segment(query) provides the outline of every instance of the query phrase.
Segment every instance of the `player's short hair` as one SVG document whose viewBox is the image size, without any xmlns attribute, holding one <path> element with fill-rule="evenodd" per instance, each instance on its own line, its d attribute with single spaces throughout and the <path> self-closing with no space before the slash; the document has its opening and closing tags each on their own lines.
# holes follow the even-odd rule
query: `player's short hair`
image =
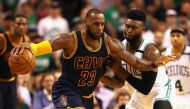
<svg viewBox="0 0 190 109">
<path fill-rule="evenodd" d="M 27 19 L 27 17 L 21 14 L 16 14 L 18 15 L 15 15 L 13 19 L 14 21 L 18 18 L 21 17 Z"/>
<path fill-rule="evenodd" d="M 145 25 L 146 19 L 146 17 L 145 12 L 144 12 L 141 10 L 137 8 L 134 8 L 130 9 L 127 13 L 126 17 L 130 19 L 135 20 L 142 21 Z"/>
<path fill-rule="evenodd" d="M 186 31 L 182 28 L 178 27 L 174 27 L 174 29 L 173 27 L 170 34 L 175 33 L 180 33 L 184 35 L 186 35 Z"/>
<path fill-rule="evenodd" d="M 13 15 L 7 15 L 4 19 L 4 20 L 13 21 L 14 17 L 13 19 Z"/>
<path fill-rule="evenodd" d="M 86 17 L 87 19 L 90 15 L 91 16 L 92 13 L 97 14 L 103 14 L 103 12 L 101 10 L 94 8 L 92 9 L 91 9 L 87 12 Z"/>
</svg>

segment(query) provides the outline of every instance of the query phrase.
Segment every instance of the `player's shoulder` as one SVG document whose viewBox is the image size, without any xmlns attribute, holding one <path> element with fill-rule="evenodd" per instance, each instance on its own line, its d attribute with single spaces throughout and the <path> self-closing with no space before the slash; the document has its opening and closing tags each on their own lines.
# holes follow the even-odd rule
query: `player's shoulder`
<svg viewBox="0 0 190 109">
<path fill-rule="evenodd" d="M 0 38 L 3 38 L 4 37 L 4 33 L 0 33 Z"/>
<path fill-rule="evenodd" d="M 150 43 L 147 43 L 144 47 L 144 52 L 149 52 L 150 54 L 150 52 L 157 53 L 158 51 L 159 54 L 159 49 L 157 47 L 154 43 L 148 42 Z M 156 52 L 156 51 L 157 51 L 157 52 Z"/>
<path fill-rule="evenodd" d="M 61 33 L 56 36 L 58 36 L 64 39 L 65 38 L 67 38 L 67 40 L 70 39 L 72 39 L 77 36 L 77 35 L 76 31 L 72 31 L 68 33 Z"/>
<path fill-rule="evenodd" d="M 4 33 L 0 33 L 0 43 L 5 42 L 6 38 L 5 39 Z"/>
<path fill-rule="evenodd" d="M 6 44 L 7 42 L 5 37 L 3 33 L 0 33 L 0 55 L 4 53 L 6 49 Z"/>
<path fill-rule="evenodd" d="M 190 46 L 186 46 L 184 53 L 185 54 L 190 55 Z"/>
<path fill-rule="evenodd" d="M 146 45 L 143 53 L 143 58 L 150 60 L 156 60 L 159 56 L 160 58 L 160 51 L 159 50 L 154 43 L 148 43 L 147 46 Z"/>
</svg>

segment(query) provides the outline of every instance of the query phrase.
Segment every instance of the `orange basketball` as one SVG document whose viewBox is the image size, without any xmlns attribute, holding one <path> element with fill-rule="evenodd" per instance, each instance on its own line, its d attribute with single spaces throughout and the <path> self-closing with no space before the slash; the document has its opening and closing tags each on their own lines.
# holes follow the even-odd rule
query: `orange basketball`
<svg viewBox="0 0 190 109">
<path fill-rule="evenodd" d="M 35 58 L 31 51 L 27 49 L 24 49 L 23 53 L 15 54 L 15 53 L 10 55 L 10 56 L 8 61 L 11 73 L 14 73 L 22 75 L 26 74 L 32 71 L 35 65 Z"/>
</svg>

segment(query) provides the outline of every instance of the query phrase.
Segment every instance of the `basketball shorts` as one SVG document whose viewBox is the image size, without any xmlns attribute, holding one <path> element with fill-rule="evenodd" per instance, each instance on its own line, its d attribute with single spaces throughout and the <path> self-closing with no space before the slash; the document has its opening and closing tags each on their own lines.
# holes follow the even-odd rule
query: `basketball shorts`
<svg viewBox="0 0 190 109">
<path fill-rule="evenodd" d="M 125 109 L 153 109 L 153 104 L 158 100 L 165 101 L 169 101 L 171 104 L 172 105 L 175 95 L 175 88 L 173 83 L 169 78 L 168 81 L 165 85 L 154 85 L 152 89 L 148 95 L 145 95 L 137 91 L 136 91 L 133 93 L 131 98 L 128 104 L 127 104 Z"/>
<path fill-rule="evenodd" d="M 56 109 L 73 109 L 71 108 L 80 109 L 93 109 L 93 96 L 84 98 L 84 97 L 81 96 L 72 89 L 69 87 L 61 85 L 56 81 L 55 83 L 54 81 L 52 92 L 52 100 L 54 105 Z"/>
<path fill-rule="evenodd" d="M 0 82 L 0 109 L 17 109 L 18 102 L 17 95 L 16 81 L 11 81 L 13 82 Z"/>
</svg>

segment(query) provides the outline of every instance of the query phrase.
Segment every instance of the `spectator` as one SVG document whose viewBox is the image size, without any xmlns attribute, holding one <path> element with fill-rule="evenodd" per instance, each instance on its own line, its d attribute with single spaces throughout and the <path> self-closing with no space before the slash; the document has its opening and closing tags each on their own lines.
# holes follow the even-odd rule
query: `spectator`
<svg viewBox="0 0 190 109">
<path fill-rule="evenodd" d="M 161 53 L 162 55 L 162 51 L 163 52 L 167 49 L 163 47 L 162 48 L 163 36 L 163 32 L 161 31 L 156 31 L 154 32 L 155 38 L 155 43 L 157 47 Z"/>
<path fill-rule="evenodd" d="M 17 82 L 17 89 L 18 93 L 19 105 L 20 103 L 19 107 L 22 109 L 26 109 L 27 107 L 27 109 L 31 108 L 32 98 L 31 99 L 31 94 L 29 90 L 29 85 L 30 81 L 29 83 L 30 79 L 30 74 L 25 74 L 27 75 L 18 75 Z M 26 108 L 23 108 L 24 107 Z"/>
<path fill-rule="evenodd" d="M 32 104 L 33 108 L 34 109 L 40 109 L 49 107 L 50 108 L 51 106 L 51 109 L 55 108 L 53 106 L 51 95 L 52 91 L 52 87 L 53 83 L 55 80 L 55 78 L 53 74 L 51 73 L 47 73 L 43 75 L 42 79 L 42 83 L 43 89 L 37 93 L 38 94 L 34 97 L 33 106 Z"/>
<path fill-rule="evenodd" d="M 4 18 L 3 25 L 3 30 L 4 32 L 9 31 L 10 31 L 13 24 L 13 20 L 14 22 L 13 17 L 12 15 L 8 15 Z"/>
<path fill-rule="evenodd" d="M 171 28 L 175 27 L 177 22 L 177 13 L 174 9 L 170 9 L 166 11 L 166 22 L 167 28 L 166 26 L 167 30 L 166 28 L 163 39 L 163 45 L 162 46 L 166 48 L 170 46 L 171 44 L 170 40 L 170 36 Z"/>
<path fill-rule="evenodd" d="M 69 26 L 67 20 L 61 16 L 61 11 L 60 4 L 58 2 L 54 1 L 51 4 L 50 12 L 48 16 L 40 20 L 38 26 L 38 34 L 40 37 L 44 37 L 42 38 L 47 40 L 52 38 L 52 36 L 54 36 L 59 33 L 62 32 L 60 33 L 65 33 L 69 32 Z"/>
<path fill-rule="evenodd" d="M 116 90 L 115 96 L 110 102 L 108 106 L 108 109 L 125 109 L 125 105 L 129 102 L 130 98 L 130 95 L 128 91 L 127 87 L 123 87 L 123 88 Z"/>
</svg>

